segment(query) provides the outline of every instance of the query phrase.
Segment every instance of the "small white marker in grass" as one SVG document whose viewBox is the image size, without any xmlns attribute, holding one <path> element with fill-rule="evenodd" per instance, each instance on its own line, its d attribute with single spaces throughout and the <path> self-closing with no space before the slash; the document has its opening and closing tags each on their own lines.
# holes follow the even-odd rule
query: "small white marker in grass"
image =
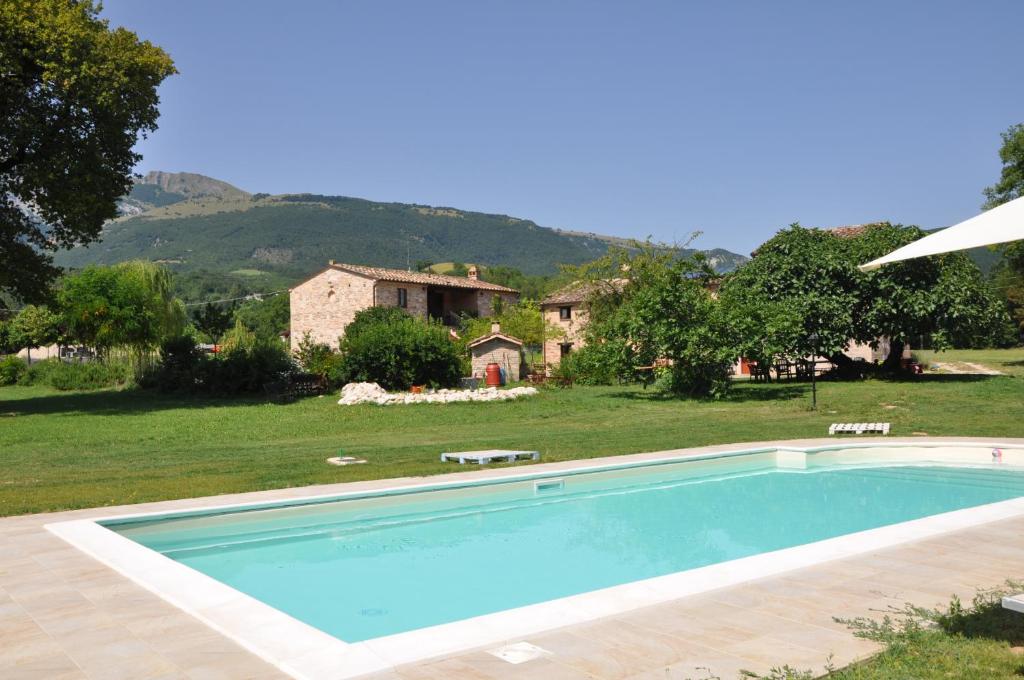
<svg viewBox="0 0 1024 680">
<path fill-rule="evenodd" d="M 328 458 L 326 462 L 332 465 L 339 466 L 343 466 L 368 463 L 365 459 L 361 459 L 350 456 L 341 456 L 339 457 L 334 457 Z"/>
</svg>

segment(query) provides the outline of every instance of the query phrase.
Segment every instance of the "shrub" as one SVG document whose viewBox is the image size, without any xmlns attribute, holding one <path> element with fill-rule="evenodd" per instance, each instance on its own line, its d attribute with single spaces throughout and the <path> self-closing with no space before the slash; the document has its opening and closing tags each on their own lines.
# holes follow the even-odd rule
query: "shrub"
<svg viewBox="0 0 1024 680">
<path fill-rule="evenodd" d="M 436 387 L 449 387 L 457 384 L 462 372 L 462 363 L 458 345 L 451 340 L 447 329 L 443 325 L 416 320 L 404 314 L 400 316 L 380 315 L 380 318 L 363 319 L 354 334 L 347 330 L 342 343 L 343 363 L 338 377 L 345 382 L 376 382 L 386 389 L 406 389 L 415 384 L 426 384 Z"/>
<path fill-rule="evenodd" d="M 65 391 L 70 390 L 90 390 L 124 386 L 132 383 L 133 373 L 129 364 L 117 362 L 88 362 L 86 363 L 58 363 L 56 368 L 51 372 L 49 377 L 50 385 L 56 389 Z"/>
<path fill-rule="evenodd" d="M 194 391 L 202 374 L 202 365 L 205 358 L 192 336 L 179 336 L 165 341 L 160 347 L 160 360 L 155 370 L 148 372 L 142 382 L 142 387 L 155 387 L 163 391 Z"/>
<path fill-rule="evenodd" d="M 610 385 L 616 382 L 619 377 L 616 373 L 616 365 L 609 355 L 613 352 L 610 344 L 589 344 L 563 357 L 554 372 L 556 377 L 575 383 L 586 385 Z"/>
<path fill-rule="evenodd" d="M 355 314 L 353 320 L 345 328 L 345 339 L 350 340 L 358 336 L 365 330 L 383 324 L 406 321 L 414 319 L 408 313 L 399 307 L 381 306 L 375 306 L 361 310 Z"/>
<path fill-rule="evenodd" d="M 327 380 L 329 384 L 333 386 L 339 382 L 342 374 L 343 360 L 342 355 L 332 349 L 328 344 L 314 342 L 307 331 L 301 340 L 295 353 L 295 358 L 304 371 L 321 377 Z"/>
<path fill-rule="evenodd" d="M 27 370 L 28 366 L 26 362 L 16 355 L 9 355 L 0 359 L 0 385 L 12 385 L 17 383 Z"/>
<path fill-rule="evenodd" d="M 285 379 L 296 370 L 295 364 L 280 341 L 275 339 L 258 339 L 251 346 L 239 345 L 226 351 L 218 357 L 204 362 L 200 384 L 203 390 L 215 394 L 232 394 L 261 392 L 265 384 Z"/>
<path fill-rule="evenodd" d="M 282 380 L 295 371 L 296 366 L 278 339 L 255 339 L 234 344 L 217 357 L 207 357 L 197 348 L 193 338 L 185 336 L 172 339 L 164 343 L 161 349 L 161 359 L 155 370 L 146 376 L 143 386 L 163 390 L 225 395 L 261 392 L 266 384 Z"/>
<path fill-rule="evenodd" d="M 133 372 L 129 363 L 110 361 L 106 362 L 66 363 L 55 358 L 33 363 L 21 376 L 17 384 L 24 385 L 46 385 L 62 391 L 75 390 L 92 390 L 129 385 L 133 380 Z"/>
</svg>

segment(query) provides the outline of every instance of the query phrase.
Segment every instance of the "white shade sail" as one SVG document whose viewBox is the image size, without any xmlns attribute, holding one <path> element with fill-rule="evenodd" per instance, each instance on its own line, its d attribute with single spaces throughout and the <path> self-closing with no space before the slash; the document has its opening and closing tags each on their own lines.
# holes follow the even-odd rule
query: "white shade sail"
<svg viewBox="0 0 1024 680">
<path fill-rule="evenodd" d="M 860 271 L 870 271 L 889 263 L 927 256 L 1024 239 L 1024 197 L 1013 200 L 960 223 L 924 237 L 875 260 L 859 266 Z"/>
</svg>

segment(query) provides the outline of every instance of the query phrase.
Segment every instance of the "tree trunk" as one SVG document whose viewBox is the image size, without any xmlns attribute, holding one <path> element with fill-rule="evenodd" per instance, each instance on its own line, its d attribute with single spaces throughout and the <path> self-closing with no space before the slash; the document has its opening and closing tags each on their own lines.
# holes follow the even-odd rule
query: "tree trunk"
<svg viewBox="0 0 1024 680">
<path fill-rule="evenodd" d="M 902 356 L 904 351 L 905 345 L 904 341 L 890 340 L 889 347 L 889 353 L 883 363 L 883 369 L 889 372 L 897 372 L 901 369 L 902 363 Z"/>
</svg>

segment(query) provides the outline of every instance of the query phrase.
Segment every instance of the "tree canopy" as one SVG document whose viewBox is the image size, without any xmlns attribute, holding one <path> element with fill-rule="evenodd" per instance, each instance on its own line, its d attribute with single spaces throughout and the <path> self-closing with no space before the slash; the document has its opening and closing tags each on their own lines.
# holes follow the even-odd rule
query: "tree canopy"
<svg viewBox="0 0 1024 680">
<path fill-rule="evenodd" d="M 999 154 L 1003 165 L 999 181 L 983 190 L 986 200 L 984 208 L 989 209 L 997 206 L 1024 195 L 1024 123 L 1012 126 L 1001 135 L 1003 141 Z"/>
<path fill-rule="evenodd" d="M 989 209 L 1024 195 L 1024 123 L 1011 126 L 1002 136 L 1003 141 L 999 154 L 1003 166 L 999 182 L 987 188 L 983 192 L 987 200 L 983 207 Z M 1017 341 L 1024 330 L 1024 241 L 1017 241 L 1003 245 L 1000 249 L 1003 254 L 1003 258 L 995 273 L 996 286 L 1004 292 L 1008 305 L 1017 325 Z"/>
<path fill-rule="evenodd" d="M 807 355 L 816 350 L 841 365 L 848 361 L 842 354 L 852 340 L 875 345 L 882 336 L 892 340 L 891 361 L 896 362 L 905 343 L 929 335 L 937 348 L 978 343 L 986 344 L 1006 316 L 997 299 L 989 290 L 979 270 L 964 253 L 953 253 L 892 264 L 871 272 L 860 272 L 856 266 L 924 236 L 920 228 L 880 223 L 867 226 L 851 235 L 791 225 L 761 246 L 751 260 L 726 279 L 720 295 L 727 306 L 771 304 L 788 330 L 782 330 L 793 354 Z M 788 326 L 795 319 L 795 327 Z"/>
<path fill-rule="evenodd" d="M 0 288 L 28 301 L 42 300 L 58 272 L 52 263 L 52 252 L 97 240 L 104 222 L 117 216 L 117 199 L 130 191 L 132 169 L 142 156 L 132 150 L 138 139 L 157 128 L 157 86 L 176 70 L 166 52 L 121 27 L 112 29 L 99 15 L 99 6 L 90 0 L 8 0 L 0 5 L 0 136 Z"/>
<path fill-rule="evenodd" d="M 731 365 L 738 356 L 735 339 L 729 335 L 723 311 L 709 288 L 715 275 L 701 255 L 686 256 L 647 244 L 637 243 L 632 249 L 612 248 L 607 256 L 574 270 L 579 279 L 590 284 L 587 302 L 589 318 L 585 331 L 586 344 L 579 353 L 600 354 L 599 360 L 591 363 L 607 366 L 619 378 L 645 380 L 654 374 L 660 388 L 675 394 L 691 396 L 720 396 L 728 389 Z"/>
<path fill-rule="evenodd" d="M 57 293 L 57 302 L 68 339 L 101 350 L 122 346 L 140 350 L 154 348 L 165 338 L 180 335 L 184 328 L 185 313 L 182 304 L 173 296 L 167 271 L 152 263 L 132 261 L 111 267 L 91 266 L 64 278 Z"/>
</svg>

